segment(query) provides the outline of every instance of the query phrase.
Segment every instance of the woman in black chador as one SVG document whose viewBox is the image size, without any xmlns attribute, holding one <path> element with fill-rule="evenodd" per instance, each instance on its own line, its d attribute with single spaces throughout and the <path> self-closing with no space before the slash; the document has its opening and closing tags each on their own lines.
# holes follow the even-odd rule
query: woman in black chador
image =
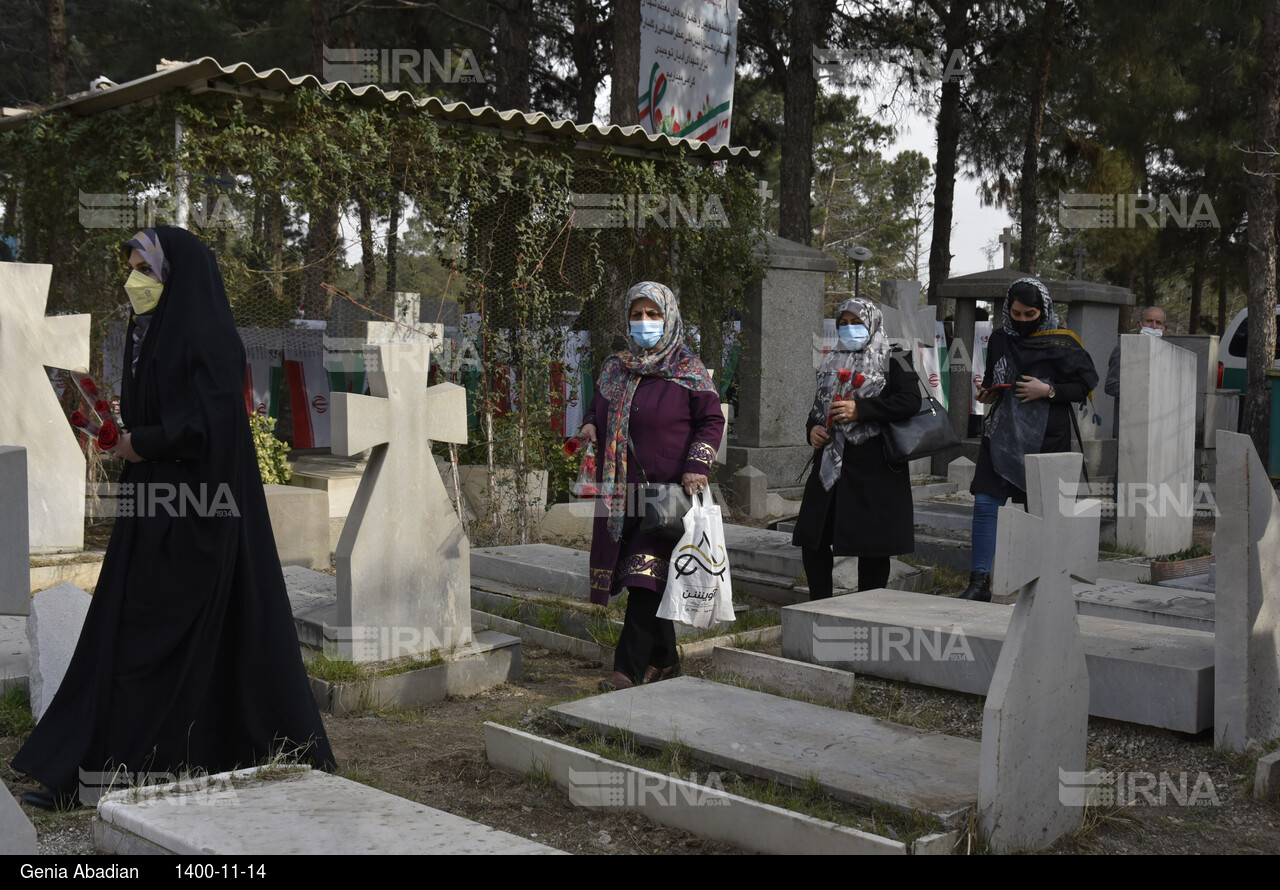
<svg viewBox="0 0 1280 890">
<path fill-rule="evenodd" d="M 125 286 L 134 309 L 125 344 L 121 413 L 125 430 L 112 453 L 128 462 L 121 477 L 118 516 L 76 650 L 56 697 L 12 765 L 39 780 L 47 790 L 22 795 L 26 802 L 46 807 L 93 800 L 108 785 L 147 774 L 202 770 L 213 772 L 253 765 L 281 751 L 325 769 L 335 763 L 303 667 L 265 501 L 243 395 L 245 359 L 214 254 L 190 232 L 170 226 L 144 230 L 122 246 L 132 272 Z"/>
</svg>

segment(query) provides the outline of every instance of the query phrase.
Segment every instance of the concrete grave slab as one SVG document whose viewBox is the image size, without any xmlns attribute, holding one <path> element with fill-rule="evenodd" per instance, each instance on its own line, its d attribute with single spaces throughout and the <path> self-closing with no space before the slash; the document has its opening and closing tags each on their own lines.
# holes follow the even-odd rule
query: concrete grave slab
<svg viewBox="0 0 1280 890">
<path fill-rule="evenodd" d="M 292 463 L 293 474 L 289 485 L 325 492 L 328 500 L 329 518 L 334 519 L 345 519 L 349 513 L 359 487 L 361 479 L 367 467 L 367 460 L 362 456 L 347 457 L 340 455 L 307 455 Z"/>
<path fill-rule="evenodd" d="M 323 490 L 287 485 L 268 484 L 263 486 L 277 551 L 282 565 L 294 565 L 317 569 L 330 567 L 330 545 L 328 496 Z"/>
<path fill-rule="evenodd" d="M 0 694 L 13 685 L 28 689 L 28 658 L 29 646 L 26 636 L 26 617 L 0 616 Z"/>
<path fill-rule="evenodd" d="M 19 446 L 0 446 L 0 502 L 6 506 L 0 513 L 0 615 L 28 615 L 30 606 L 30 573 L 29 564 L 30 538 L 27 500 L 28 494 L 27 462 L 26 449 Z"/>
<path fill-rule="evenodd" d="M 577 805 L 639 812 L 656 822 L 708 839 L 728 843 L 748 852 L 783 854 L 818 854 L 905 855 L 908 851 L 903 843 L 696 784 L 607 759 L 567 745 L 488 722 L 483 727 L 488 762 L 497 769 L 522 776 L 534 770 L 549 777 Z"/>
<path fill-rule="evenodd" d="M 1215 595 L 1196 590 L 1174 590 L 1164 586 L 1135 583 L 1102 578 L 1093 584 L 1079 582 L 1072 585 L 1078 614 L 1120 620 L 1191 629 L 1210 633 L 1214 632 Z"/>
<path fill-rule="evenodd" d="M 1006 606 L 893 590 L 878 590 L 789 606 L 782 610 L 782 653 L 785 658 L 807 661 L 858 673 L 980 695 L 988 694 L 994 669 L 1009 626 L 1012 611 Z M 1213 726 L 1214 636 L 1205 632 L 1079 615 L 1078 619 L 1090 678 L 1090 715 L 1195 733 Z"/>
<path fill-rule="evenodd" d="M 37 720 L 41 719 L 58 690 L 74 653 L 92 597 L 71 583 L 65 583 L 38 593 L 32 598 L 32 610 L 26 621 L 26 634 L 29 647 L 29 678 L 28 685 L 32 713 Z"/>
<path fill-rule="evenodd" d="M 531 589 L 555 596 L 586 601 L 590 597 L 589 571 L 589 552 L 546 544 L 527 544 L 489 548 L 478 548 L 471 553 L 472 574 L 474 578 L 501 582 Z"/>
<path fill-rule="evenodd" d="M 563 704 L 549 710 L 572 725 L 589 726 L 602 731 L 627 730 L 643 745 L 660 747 L 678 739 L 702 761 L 794 787 L 802 787 L 815 776 L 824 792 L 843 800 L 889 806 L 902 812 L 927 812 L 954 826 L 966 821 L 976 799 L 979 745 L 975 742 L 923 731 L 872 718 L 690 677 L 680 678 Z"/>
<path fill-rule="evenodd" d="M 717 645 L 712 654 L 712 668 L 717 676 L 734 678 L 742 684 L 788 697 L 812 701 L 838 707 L 848 705 L 855 691 L 855 675 L 845 671 L 791 660 L 763 653 Z"/>
<path fill-rule="evenodd" d="M 467 437 L 465 391 L 454 384 L 427 385 L 429 347 L 425 343 L 377 344 L 366 347 L 365 358 L 371 395 L 332 394 L 332 432 L 334 453 L 352 456 L 373 448 L 334 557 L 338 575 L 338 625 L 349 632 L 341 651 L 359 662 L 428 654 L 434 645 L 462 645 L 471 637 L 469 543 L 441 479 L 430 449 L 432 440 L 465 443 Z M 379 643 L 385 637 L 403 641 L 395 650 L 384 651 Z M 416 651 L 404 629 L 418 629 L 419 647 Z"/>
<path fill-rule="evenodd" d="M 8 262 L 0 264 L 0 416 L 5 418 L 4 445 L 27 448 L 27 504 L 31 553 L 82 550 L 85 509 L 85 457 L 43 367 L 80 369 L 89 367 L 90 315 L 45 316 L 52 266 Z"/>
<path fill-rule="evenodd" d="M 1280 504 L 1249 437 L 1224 431 L 1218 435 L 1218 499 L 1220 510 L 1213 548 L 1216 558 L 1216 659 L 1214 733 L 1217 746 L 1230 750 L 1242 750 L 1248 739 L 1269 740 L 1280 736 Z"/>
<path fill-rule="evenodd" d="M 112 792 L 99 801 L 94 846 L 107 853 L 163 852 L 181 855 L 254 855 L 557 854 L 559 850 L 330 774 L 303 768 L 275 778 L 261 777 L 256 769 L 219 774 L 188 782 Z"/>
<path fill-rule="evenodd" d="M 4 783 L 0 783 L 0 856 L 33 856 L 37 853 L 36 834 L 34 827 L 18 803 L 12 796 Z"/>
<path fill-rule="evenodd" d="M 1081 454 L 1032 454 L 1025 457 L 1028 499 L 1028 513 L 1007 506 L 1000 508 L 994 575 L 1019 592 L 984 705 L 978 815 L 980 830 L 989 844 L 999 852 L 1043 849 L 1082 824 L 1084 809 L 1061 799 L 1061 773 L 1084 774 L 1087 741 L 1090 683 L 1069 578 L 1081 560 L 1081 550 L 1089 563 L 1096 552 L 1098 519 L 1061 509 L 1063 484 L 1080 478 Z"/>
</svg>

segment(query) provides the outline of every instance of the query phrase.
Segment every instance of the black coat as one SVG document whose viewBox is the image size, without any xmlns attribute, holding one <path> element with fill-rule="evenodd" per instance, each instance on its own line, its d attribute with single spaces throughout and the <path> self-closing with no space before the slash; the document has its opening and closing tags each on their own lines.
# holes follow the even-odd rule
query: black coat
<svg viewBox="0 0 1280 890">
<path fill-rule="evenodd" d="M 835 556 L 883 557 L 911 553 L 914 549 L 913 506 L 908 465 L 889 463 L 884 456 L 882 437 L 876 435 L 860 444 L 846 444 L 841 475 L 830 492 L 823 489 L 820 478 L 821 450 L 817 448 L 793 535 L 793 544 L 810 550 L 830 545 Z M 905 420 L 919 410 L 921 401 L 918 379 L 905 352 L 892 350 L 886 387 L 879 396 L 856 400 L 859 419 L 867 421 Z M 806 441 L 815 421 L 810 419 L 806 428 Z"/>
<path fill-rule="evenodd" d="M 332 767 L 333 759 L 301 659 L 249 428 L 243 390 L 245 358 L 213 253 L 181 228 L 156 230 L 170 268 L 162 298 L 140 348 L 135 374 L 129 373 L 133 325 L 127 338 L 121 401 L 122 419 L 143 462 L 128 464 L 121 478 L 121 507 L 132 494 L 131 514 L 118 516 L 76 650 L 55 699 L 12 764 L 58 793 L 75 793 L 81 769 L 91 774 L 117 767 L 134 774 L 200 769 L 210 772 L 255 765 L 282 747 L 321 767 Z"/>
</svg>

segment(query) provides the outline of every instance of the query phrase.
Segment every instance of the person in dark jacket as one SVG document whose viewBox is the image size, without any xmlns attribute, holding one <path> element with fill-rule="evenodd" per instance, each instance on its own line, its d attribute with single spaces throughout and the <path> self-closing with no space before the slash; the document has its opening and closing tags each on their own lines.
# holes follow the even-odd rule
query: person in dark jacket
<svg viewBox="0 0 1280 890">
<path fill-rule="evenodd" d="M 651 483 L 681 483 L 688 495 L 704 489 L 725 428 L 719 394 L 703 363 L 684 343 L 684 330 L 675 296 L 664 284 L 643 282 L 632 287 L 626 297 L 630 330 L 626 351 L 610 357 L 602 367 L 596 392 L 579 434 L 598 444 L 597 474 L 602 493 L 594 523 L 590 560 L 591 602 L 604 605 L 625 586 L 628 591 L 627 609 L 611 676 L 600 683 L 601 690 L 621 689 L 674 676 L 680 671 L 673 622 L 656 616 L 666 584 L 673 542 L 639 531 L 640 518 L 632 496 L 642 474 Z"/>
<path fill-rule="evenodd" d="M 93 802 L 106 787 L 191 771 L 217 772 L 253 765 L 284 752 L 326 769 L 335 764 L 301 659 L 249 426 L 243 387 L 246 362 L 214 254 L 191 233 L 176 227 L 146 229 L 121 246 L 132 273 L 125 287 L 133 307 L 125 345 L 120 410 L 125 430 L 111 452 L 127 462 L 120 478 L 121 506 L 75 652 L 54 699 L 13 762 L 14 768 L 39 780 L 46 788 L 22 795 L 25 802 L 46 808 Z"/>
<path fill-rule="evenodd" d="M 835 556 L 858 556 L 858 586 L 861 591 L 886 586 L 891 558 L 914 550 L 913 507 L 908 466 L 890 464 L 883 455 L 882 423 L 907 419 L 920 410 L 921 399 L 917 377 L 905 352 L 891 347 L 884 333 L 880 308 L 868 298 L 855 297 L 842 303 L 837 313 L 838 344 L 824 359 L 817 373 L 817 392 L 807 422 L 807 437 L 815 452 L 792 542 L 801 548 L 811 600 L 831 597 Z"/>
<path fill-rule="evenodd" d="M 1060 329 L 1048 290 L 1037 278 L 1020 278 L 1010 286 L 1004 304 L 1002 328 L 991 335 L 981 401 L 995 408 L 988 413 L 971 490 L 975 497 L 972 531 L 971 573 L 968 587 L 960 598 L 986 602 L 991 599 L 991 570 L 994 559 L 997 514 L 1000 506 L 1009 500 L 1026 506 L 1025 455 L 1071 451 L 1073 403 L 1083 402 L 1098 383 L 1098 376 L 1087 351 L 1072 331 Z"/>
</svg>

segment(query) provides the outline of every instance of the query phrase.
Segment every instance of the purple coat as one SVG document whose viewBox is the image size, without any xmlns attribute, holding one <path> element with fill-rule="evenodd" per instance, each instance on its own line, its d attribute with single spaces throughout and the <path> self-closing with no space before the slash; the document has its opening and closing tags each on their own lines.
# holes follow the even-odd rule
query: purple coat
<svg viewBox="0 0 1280 890">
<path fill-rule="evenodd" d="M 721 442 L 725 424 L 718 394 L 711 392 L 694 392 L 668 380 L 647 376 L 640 381 L 631 406 L 630 425 L 634 457 L 628 456 L 627 468 L 628 496 L 640 477 L 635 462 L 639 461 L 649 482 L 680 482 L 684 473 L 707 475 Z M 597 502 L 590 559 L 591 602 L 603 605 L 624 586 L 661 591 L 665 589 L 669 558 L 674 543 L 638 533 L 639 517 L 627 515 L 620 541 L 612 541 L 607 526 L 609 513 L 602 497 Z M 598 391 L 582 423 L 595 425 L 601 448 L 613 433 L 607 428 L 610 404 Z M 597 458 L 597 482 L 603 470 L 603 458 Z"/>
</svg>

